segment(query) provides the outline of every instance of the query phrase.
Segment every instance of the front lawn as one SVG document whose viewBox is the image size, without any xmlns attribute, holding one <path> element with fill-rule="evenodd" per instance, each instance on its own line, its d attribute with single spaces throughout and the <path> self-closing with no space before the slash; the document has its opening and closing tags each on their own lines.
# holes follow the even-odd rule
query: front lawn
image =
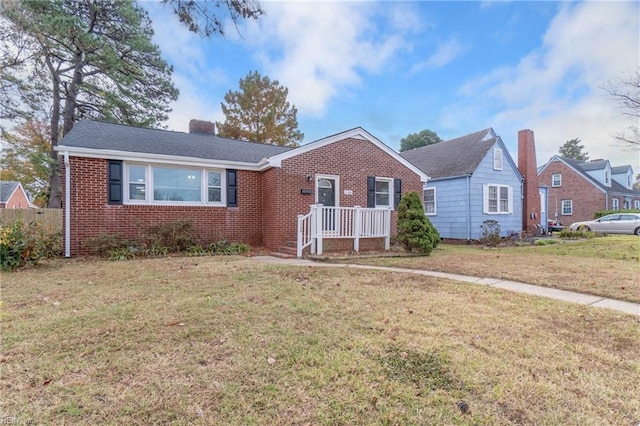
<svg viewBox="0 0 640 426">
<path fill-rule="evenodd" d="M 40 268 L 2 275 L 2 347 L 0 380 L 3 418 L 38 424 L 315 424 L 410 424 L 555 425 L 636 424 L 640 418 L 640 353 L 640 318 L 602 309 L 591 308 L 479 286 L 416 275 L 343 268 L 285 267 L 258 263 L 251 257 L 151 259 L 122 262 L 92 261 L 56 261 Z"/>
<path fill-rule="evenodd" d="M 558 240 L 558 244 L 516 246 L 492 248 L 475 245 L 461 245 L 441 244 L 427 257 L 376 258 L 372 259 L 348 259 L 344 262 L 421 269 L 483 277 L 497 278 L 586 293 L 606 297 L 640 303 L 640 239 L 636 236 L 610 236 L 606 237 L 572 241 Z"/>
</svg>

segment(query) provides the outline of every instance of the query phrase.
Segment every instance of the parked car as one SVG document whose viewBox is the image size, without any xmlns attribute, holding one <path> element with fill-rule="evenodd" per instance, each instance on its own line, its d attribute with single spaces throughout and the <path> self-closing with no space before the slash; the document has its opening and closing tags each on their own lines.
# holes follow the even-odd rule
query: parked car
<svg viewBox="0 0 640 426">
<path fill-rule="evenodd" d="M 576 231 L 585 230 L 589 231 L 610 233 L 627 234 L 634 234 L 640 236 L 640 214 L 632 213 L 622 213 L 620 214 L 611 214 L 592 221 L 577 222 L 570 225 L 570 231 Z"/>
<path fill-rule="evenodd" d="M 565 227 L 559 222 L 557 222 L 553 220 L 548 220 L 548 223 L 547 230 L 549 233 L 562 231 Z"/>
</svg>

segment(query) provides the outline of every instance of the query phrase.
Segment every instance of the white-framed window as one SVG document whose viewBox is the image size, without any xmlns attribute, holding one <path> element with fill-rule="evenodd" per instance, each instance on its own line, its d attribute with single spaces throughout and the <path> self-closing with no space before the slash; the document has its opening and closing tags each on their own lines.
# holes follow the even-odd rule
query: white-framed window
<svg viewBox="0 0 640 426">
<path fill-rule="evenodd" d="M 375 207 L 393 207 L 393 178 L 387 178 L 375 177 Z"/>
<path fill-rule="evenodd" d="M 513 212 L 513 192 L 512 187 L 504 185 L 484 184 L 483 197 L 484 205 L 483 212 L 486 214 L 507 214 Z"/>
<path fill-rule="evenodd" d="M 424 196 L 424 210 L 426 215 L 436 215 L 436 189 L 437 188 L 433 187 L 424 189 L 423 198 Z"/>
<path fill-rule="evenodd" d="M 634 200 L 634 209 L 640 209 L 640 200 Z"/>
<path fill-rule="evenodd" d="M 561 175 L 562 174 L 553 174 L 552 177 L 552 187 L 560 187 L 562 182 Z"/>
<path fill-rule="evenodd" d="M 610 175 L 608 170 L 605 170 L 604 175 L 604 182 L 606 186 L 610 186 Z"/>
<path fill-rule="evenodd" d="M 562 215 L 572 215 L 573 213 L 573 207 L 572 200 L 562 200 L 561 203 Z"/>
<path fill-rule="evenodd" d="M 617 198 L 612 198 L 612 210 L 619 210 L 619 199 Z"/>
<path fill-rule="evenodd" d="M 224 170 L 214 170 L 197 167 L 127 163 L 125 167 L 125 178 L 128 183 L 125 187 L 124 199 L 126 204 L 192 205 L 225 205 L 226 199 L 224 190 L 226 177 Z"/>
<path fill-rule="evenodd" d="M 501 149 L 497 148 L 495 148 L 493 152 L 493 160 L 494 164 L 493 166 L 494 170 L 502 170 L 503 168 L 503 153 Z"/>
</svg>

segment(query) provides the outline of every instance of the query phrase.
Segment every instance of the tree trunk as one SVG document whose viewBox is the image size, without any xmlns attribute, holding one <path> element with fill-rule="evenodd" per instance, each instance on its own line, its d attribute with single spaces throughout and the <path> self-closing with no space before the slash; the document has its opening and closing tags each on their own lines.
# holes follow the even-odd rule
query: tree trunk
<svg viewBox="0 0 640 426">
<path fill-rule="evenodd" d="M 62 163 L 58 157 L 57 153 L 54 149 L 58 144 L 59 134 L 60 104 L 60 79 L 56 69 L 52 65 L 50 60 L 47 56 L 46 62 L 51 72 L 52 78 L 52 86 L 53 102 L 50 126 L 51 150 L 50 154 L 53 161 L 49 179 L 50 192 L 48 206 L 50 208 L 62 208 L 62 180 L 61 175 L 62 167 Z"/>
</svg>

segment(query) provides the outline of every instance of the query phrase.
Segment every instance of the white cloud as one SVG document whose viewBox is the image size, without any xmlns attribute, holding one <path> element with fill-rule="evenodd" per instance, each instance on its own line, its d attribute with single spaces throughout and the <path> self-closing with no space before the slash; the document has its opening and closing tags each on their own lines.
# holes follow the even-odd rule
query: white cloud
<svg viewBox="0 0 640 426">
<path fill-rule="evenodd" d="M 458 39 L 454 37 L 440 44 L 435 52 L 425 61 L 413 65 L 411 69 L 411 73 L 416 73 L 428 68 L 440 68 L 450 63 L 457 58 L 464 54 L 467 49 Z"/>
<path fill-rule="evenodd" d="M 481 127 L 492 126 L 506 139 L 514 140 L 518 128 L 531 128 L 535 133 L 539 162 L 545 162 L 558 151 L 558 147 L 567 140 L 579 137 L 592 158 L 608 158 L 615 164 L 630 164 L 637 169 L 640 164 L 640 155 L 624 151 L 613 143 L 612 135 L 625 126 L 625 120 L 605 97 L 602 87 L 607 81 L 634 71 L 640 62 L 638 4 L 634 2 L 587 2 L 575 4 L 564 4 L 547 29 L 541 46 L 520 60 L 519 64 L 499 68 L 484 76 L 469 82 L 459 90 L 466 105 L 473 104 L 478 111 L 497 110 L 503 111 L 492 116 L 476 117 L 486 121 Z M 451 106 L 442 117 L 451 113 Z"/>
<path fill-rule="evenodd" d="M 267 14 L 257 22 L 248 24 L 246 28 L 246 40 L 254 40 L 249 44 L 267 74 L 289 88 L 289 100 L 297 107 L 300 115 L 322 117 L 330 101 L 335 97 L 348 95 L 349 90 L 357 87 L 362 83 L 361 73 L 376 73 L 382 71 L 396 53 L 411 46 L 405 39 L 406 33 L 417 30 L 416 17 L 407 5 L 395 9 L 393 4 L 353 2 L 297 2 L 293 3 L 267 2 L 263 6 Z M 389 7 L 393 8 L 388 21 L 383 23 L 376 19 Z"/>
</svg>

